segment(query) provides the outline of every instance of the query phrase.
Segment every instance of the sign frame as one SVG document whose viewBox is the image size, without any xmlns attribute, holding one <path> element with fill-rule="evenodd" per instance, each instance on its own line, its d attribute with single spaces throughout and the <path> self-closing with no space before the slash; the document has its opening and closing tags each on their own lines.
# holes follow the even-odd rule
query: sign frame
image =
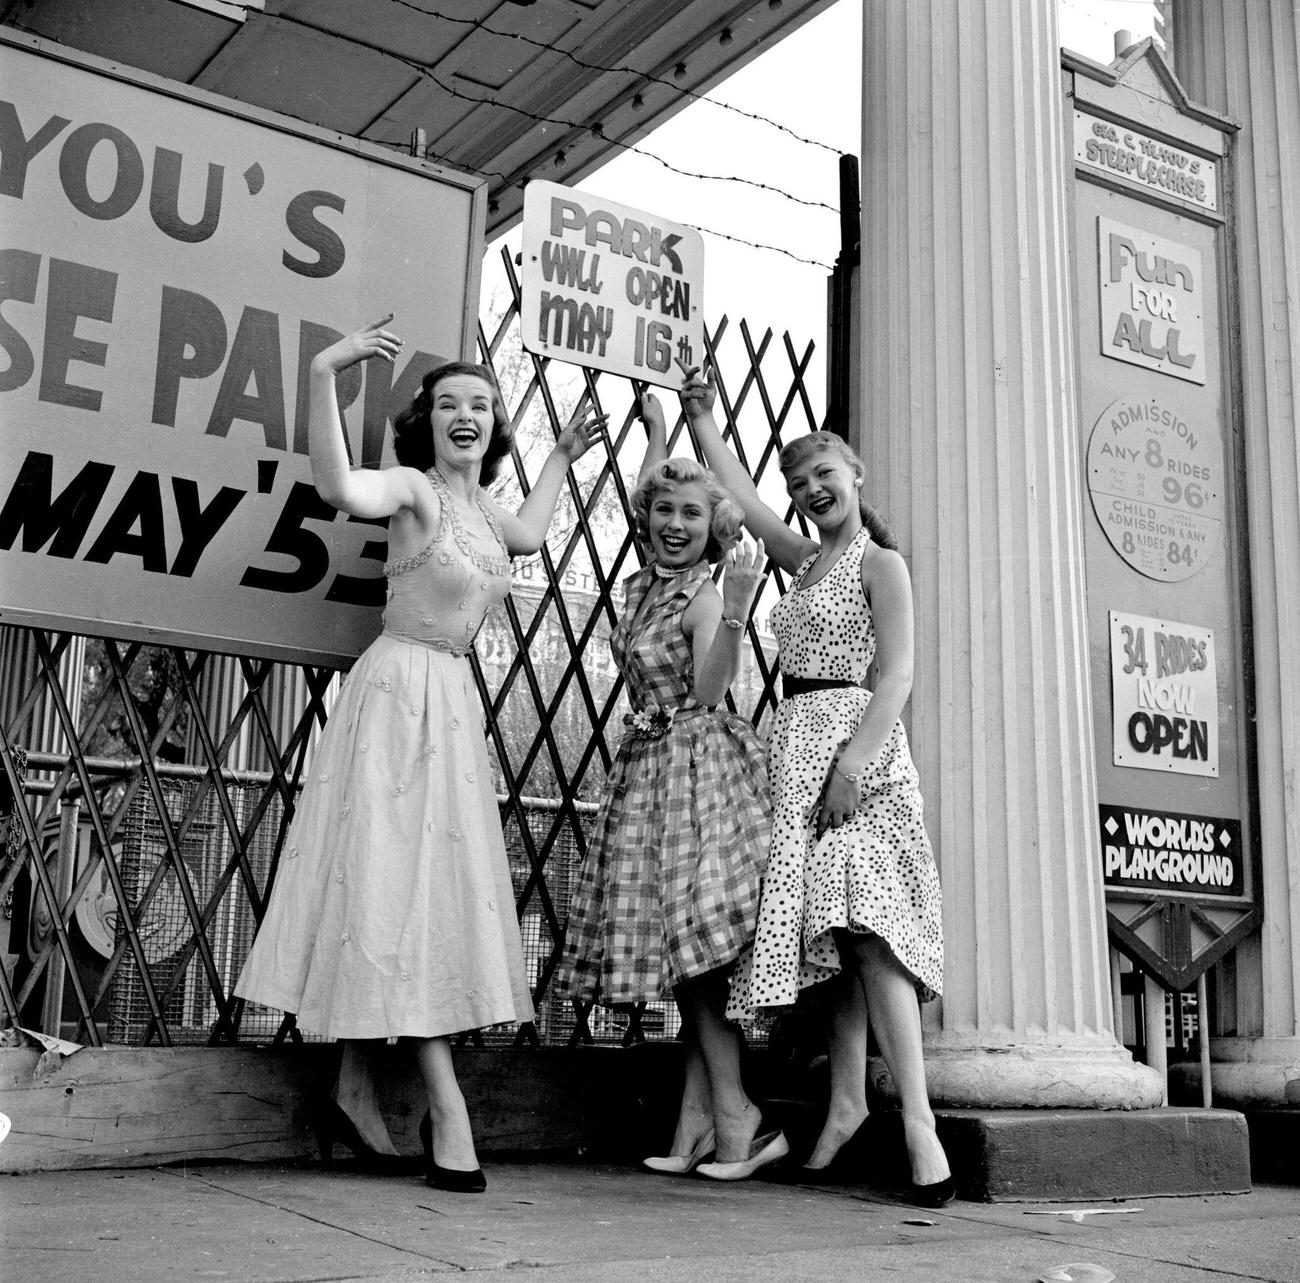
<svg viewBox="0 0 1300 1283">
<path fill-rule="evenodd" d="M 1260 927 L 1265 912 L 1252 715 L 1255 694 L 1249 667 L 1249 539 L 1240 502 L 1245 467 L 1237 445 L 1240 409 L 1232 305 L 1239 273 L 1229 245 L 1233 205 L 1228 162 L 1237 123 L 1188 99 L 1156 45 L 1148 40 L 1109 67 L 1064 52 L 1062 80 L 1068 203 L 1070 208 L 1072 288 L 1077 311 L 1075 384 L 1079 421 L 1077 445 L 1093 511 L 1084 515 L 1083 540 L 1098 810 L 1094 812 L 1092 841 L 1111 945 L 1170 990 L 1182 990 Z M 1220 776 L 1212 778 L 1133 769 L 1113 763 L 1112 641 L 1108 613 L 1115 610 L 1172 620 L 1195 619 L 1214 631 L 1219 672 Z M 1130 886 L 1105 879 L 1106 820 L 1117 811 L 1139 816 L 1240 825 L 1240 892 L 1173 884 L 1175 878 L 1129 878 Z M 1132 319 L 1120 335 L 1132 351 L 1169 350 L 1162 303 L 1182 321 L 1188 299 L 1203 331 L 1203 380 L 1178 378 L 1177 360 L 1126 361 L 1106 349 L 1120 318 L 1105 311 L 1103 219 L 1142 234 L 1131 241 L 1144 269 L 1120 281 Z M 1205 540 L 1205 555 L 1175 575 L 1138 555 L 1139 534 L 1173 536 L 1151 524 L 1107 527 L 1114 503 L 1129 504 L 1119 513 L 1140 522 L 1169 524 L 1168 505 L 1185 521 L 1211 512 L 1218 533 Z M 1200 453 L 1211 445 L 1222 455 L 1211 474 L 1165 431 L 1145 433 L 1137 443 L 1107 426 L 1118 407 L 1145 405 L 1144 424 L 1177 429 L 1163 414 L 1166 407 L 1201 434 Z M 1193 247 L 1200 254 L 1199 301 L 1186 291 L 1178 267 L 1190 261 L 1160 245 Z M 1142 155 L 1206 182 L 1205 189 L 1189 190 L 1173 174 L 1136 173 Z M 1152 847 L 1122 863 L 1127 870 L 1159 873 L 1162 855 Z M 1142 468 L 1120 466 L 1122 447 L 1141 446 Z M 1145 456 L 1153 438 L 1165 455 L 1158 473 Z M 1132 556 L 1125 555 L 1124 528 L 1134 532 Z M 1184 492 L 1188 480 L 1200 484 L 1193 501 Z M 1170 456 L 1194 470 L 1167 468 Z M 1184 359 L 1189 351 L 1181 337 L 1174 350 Z M 1158 297 L 1133 292 L 1154 285 Z M 1103 433 L 1115 449 L 1100 451 Z M 1184 490 L 1163 483 L 1172 474 Z"/>
<path fill-rule="evenodd" d="M 691 226 L 557 183 L 533 179 L 525 189 L 521 255 L 520 334 L 524 349 L 537 356 L 578 363 L 585 367 L 675 390 L 682 381 L 676 364 L 701 366 L 705 355 L 703 299 L 704 285 L 704 245 L 702 235 Z"/>
</svg>

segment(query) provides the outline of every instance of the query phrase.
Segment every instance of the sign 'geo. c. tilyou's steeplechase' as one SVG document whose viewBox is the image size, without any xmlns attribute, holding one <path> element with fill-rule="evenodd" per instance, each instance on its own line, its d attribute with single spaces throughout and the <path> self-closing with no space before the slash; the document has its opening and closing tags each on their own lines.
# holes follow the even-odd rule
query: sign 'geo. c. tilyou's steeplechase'
<svg viewBox="0 0 1300 1283">
<path fill-rule="evenodd" d="M 675 359 L 684 365 L 699 365 L 703 357 L 703 242 L 699 233 L 688 226 L 550 182 L 534 180 L 525 189 L 521 268 L 521 330 L 524 347 L 534 353 L 672 388 L 681 384 Z"/>
<path fill-rule="evenodd" d="M 323 663 L 346 663 L 378 632 L 386 538 L 383 526 L 350 520 L 320 500 L 311 483 L 307 444 L 308 367 L 313 357 L 340 336 L 389 313 L 406 346 L 396 367 L 377 360 L 344 372 L 337 384 L 353 461 L 374 466 L 385 454 L 389 415 L 410 400 L 431 365 L 473 353 L 486 196 L 485 181 L 68 51 L 3 28 L 0 39 L 0 621 Z"/>
</svg>

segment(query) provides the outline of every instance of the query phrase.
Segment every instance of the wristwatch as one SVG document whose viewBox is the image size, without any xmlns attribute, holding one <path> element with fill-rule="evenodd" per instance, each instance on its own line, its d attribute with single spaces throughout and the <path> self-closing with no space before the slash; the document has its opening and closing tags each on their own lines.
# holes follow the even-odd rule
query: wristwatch
<svg viewBox="0 0 1300 1283">
<path fill-rule="evenodd" d="M 845 779 L 856 787 L 860 787 L 862 776 L 862 772 L 852 773 L 844 770 L 837 764 L 832 768 Z"/>
<path fill-rule="evenodd" d="M 744 628 L 744 621 L 738 618 L 731 618 L 723 617 L 720 622 L 727 628 L 738 632 Z"/>
</svg>

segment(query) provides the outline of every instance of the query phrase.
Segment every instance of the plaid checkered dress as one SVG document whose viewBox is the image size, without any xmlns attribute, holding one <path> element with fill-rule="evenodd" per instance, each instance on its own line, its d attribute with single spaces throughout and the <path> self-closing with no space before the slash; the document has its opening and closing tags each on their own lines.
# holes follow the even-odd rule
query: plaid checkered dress
<svg viewBox="0 0 1300 1283">
<path fill-rule="evenodd" d="M 675 711 L 669 727 L 628 731 L 613 763 L 572 900 L 564 957 L 556 982 L 559 993 L 608 1005 L 664 998 L 676 984 L 733 963 L 753 935 L 770 838 L 770 819 L 764 750 L 748 721 L 722 709 L 706 709 L 694 703 L 692 649 L 682 629 L 682 614 L 710 571 L 703 561 L 670 582 L 632 630 L 638 608 L 655 578 L 650 566 L 627 579 L 625 611 L 610 640 L 614 659 L 627 683 L 634 716 L 654 706 Z"/>
</svg>

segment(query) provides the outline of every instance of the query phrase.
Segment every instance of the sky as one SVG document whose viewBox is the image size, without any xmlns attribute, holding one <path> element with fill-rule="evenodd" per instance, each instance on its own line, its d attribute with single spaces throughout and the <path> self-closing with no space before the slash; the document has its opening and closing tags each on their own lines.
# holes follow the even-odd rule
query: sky
<svg viewBox="0 0 1300 1283">
<path fill-rule="evenodd" d="M 710 329 L 724 312 L 734 321 L 745 316 L 753 328 L 790 332 L 800 350 L 808 339 L 825 348 L 827 275 L 839 252 L 838 154 L 861 154 L 861 87 L 862 0 L 840 0 L 637 144 L 678 169 L 720 178 L 683 177 L 647 156 L 627 152 L 575 184 L 580 190 L 700 228 L 705 238 L 704 311 Z M 1114 58 L 1113 31 L 1128 28 L 1136 40 L 1151 34 L 1154 15 L 1150 0 L 1059 0 L 1062 45 L 1106 64 Z M 806 204 L 737 180 L 784 189 Z M 809 382 L 820 388 L 825 370 L 817 359 Z M 785 127 L 786 133 L 751 116 L 765 116 Z M 734 242 L 710 234 L 710 228 L 736 238 Z M 741 241 L 775 248 L 755 249 Z"/>
</svg>

